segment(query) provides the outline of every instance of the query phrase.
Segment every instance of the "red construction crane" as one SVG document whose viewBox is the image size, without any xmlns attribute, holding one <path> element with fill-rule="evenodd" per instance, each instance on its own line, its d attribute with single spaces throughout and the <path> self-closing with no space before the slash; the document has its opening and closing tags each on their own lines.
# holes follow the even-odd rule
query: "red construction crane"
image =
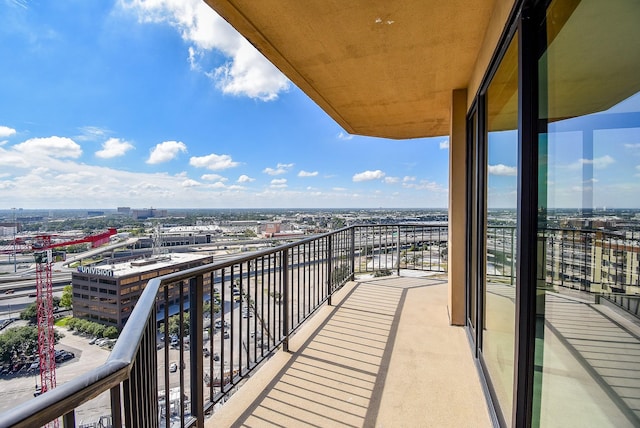
<svg viewBox="0 0 640 428">
<path fill-rule="evenodd" d="M 51 276 L 52 250 L 46 245 L 51 242 L 43 241 L 43 249 L 34 252 L 36 266 L 36 304 L 37 314 L 38 348 L 40 363 L 41 390 L 42 394 L 56 386 L 54 321 L 53 312 L 53 304 L 52 281 Z"/>
<path fill-rule="evenodd" d="M 41 392 L 43 393 L 56 387 L 55 339 L 54 330 L 53 299 L 51 269 L 53 259 L 52 248 L 84 243 L 91 243 L 93 247 L 97 247 L 109 241 L 109 237 L 117 233 L 116 228 L 111 228 L 106 232 L 95 235 L 91 235 L 80 239 L 62 242 L 51 242 L 51 235 L 41 235 L 37 237 L 33 247 L 36 266 L 36 303 L 37 313 L 38 347 L 40 362 Z M 55 420 L 51 425 L 57 427 L 59 422 Z"/>
</svg>

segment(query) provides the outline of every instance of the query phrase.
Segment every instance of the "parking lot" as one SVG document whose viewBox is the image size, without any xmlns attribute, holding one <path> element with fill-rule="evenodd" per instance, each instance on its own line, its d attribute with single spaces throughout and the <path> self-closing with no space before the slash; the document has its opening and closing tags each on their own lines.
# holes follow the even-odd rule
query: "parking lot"
<svg viewBox="0 0 640 428">
<path fill-rule="evenodd" d="M 74 354 L 73 358 L 59 363 L 56 368 L 57 385 L 62 385 L 82 373 L 87 372 L 104 363 L 111 352 L 89 343 L 90 338 L 78 336 L 64 329 L 57 329 L 65 335 L 56 346 L 56 350 L 65 350 Z M 30 373 L 21 373 L 17 375 L 5 376 L 0 377 L 0 412 L 32 399 L 36 390 L 36 384 L 40 387 L 40 380 L 39 371 L 35 370 Z"/>
</svg>

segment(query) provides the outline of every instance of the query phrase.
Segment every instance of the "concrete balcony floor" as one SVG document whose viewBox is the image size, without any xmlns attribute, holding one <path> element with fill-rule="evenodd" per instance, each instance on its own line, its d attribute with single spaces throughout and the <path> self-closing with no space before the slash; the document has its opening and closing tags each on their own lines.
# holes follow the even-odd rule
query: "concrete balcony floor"
<svg viewBox="0 0 640 428">
<path fill-rule="evenodd" d="M 289 353 L 279 351 L 205 423 L 209 427 L 232 426 L 325 427 L 492 427 L 479 378 L 464 328 L 449 325 L 447 306 L 447 278 L 420 276 L 408 271 L 409 276 L 359 279 L 347 284 L 333 299 L 333 306 L 325 306 L 291 338 Z"/>
</svg>

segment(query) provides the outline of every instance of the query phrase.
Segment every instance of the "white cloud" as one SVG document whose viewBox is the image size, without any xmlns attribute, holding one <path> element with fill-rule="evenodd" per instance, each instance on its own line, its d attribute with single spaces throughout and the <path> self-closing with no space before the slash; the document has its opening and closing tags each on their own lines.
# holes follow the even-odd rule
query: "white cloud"
<svg viewBox="0 0 640 428">
<path fill-rule="evenodd" d="M 192 157 L 189 162 L 191 166 L 206 168 L 210 170 L 222 170 L 235 167 L 239 165 L 239 163 L 232 160 L 230 156 L 225 154 L 221 155 L 213 154 L 200 157 Z"/>
<path fill-rule="evenodd" d="M 395 184 L 400 182 L 400 178 L 398 177 L 385 177 L 384 180 L 385 183 L 390 184 Z"/>
<path fill-rule="evenodd" d="M 80 128 L 81 134 L 75 137 L 78 141 L 97 141 L 102 140 L 111 132 L 106 129 L 94 126 L 86 126 Z"/>
<path fill-rule="evenodd" d="M 599 158 L 595 158 L 591 161 L 585 160 L 585 163 L 593 163 L 595 169 L 602 169 L 614 163 L 615 163 L 615 161 L 611 156 L 607 155 L 604 156 Z"/>
<path fill-rule="evenodd" d="M 292 163 L 288 164 L 278 163 L 275 169 L 273 168 L 268 167 L 263 170 L 263 173 L 274 176 L 277 175 L 281 175 L 286 173 L 295 165 Z"/>
<path fill-rule="evenodd" d="M 128 142 L 121 140 L 117 138 L 111 138 L 102 144 L 103 149 L 95 153 L 96 156 L 100 158 L 107 159 L 122 156 L 128 151 L 134 148 L 134 146 Z"/>
<path fill-rule="evenodd" d="M 318 175 L 318 172 L 316 171 L 310 172 L 302 170 L 298 173 L 298 177 L 314 177 Z"/>
<path fill-rule="evenodd" d="M 610 155 L 605 155 L 599 158 L 589 159 L 581 158 L 576 162 L 568 166 L 571 169 L 582 169 L 584 165 L 593 165 L 593 168 L 598 169 L 603 169 L 616 162 Z"/>
<path fill-rule="evenodd" d="M 270 183 L 270 187 L 273 188 L 283 188 L 287 187 L 287 179 L 283 179 L 285 178 L 281 179 L 272 179 Z"/>
<path fill-rule="evenodd" d="M 223 19 L 201 0 L 121 0 L 120 4 L 124 9 L 134 11 L 141 22 L 167 23 L 178 30 L 183 40 L 192 45 L 188 49 L 188 60 L 193 70 L 201 70 L 200 62 L 208 52 L 215 50 L 223 53 L 230 60 L 224 64 L 205 74 L 216 81 L 216 86 L 225 94 L 244 96 L 265 101 L 275 100 L 280 92 L 287 91 L 290 85 L 288 79 L 245 39 Z"/>
<path fill-rule="evenodd" d="M 355 174 L 351 179 L 355 182 L 369 181 L 378 179 L 382 179 L 385 175 L 385 173 L 380 170 L 378 170 L 372 171 L 368 170 L 363 172 Z"/>
<path fill-rule="evenodd" d="M 442 150 L 449 149 L 449 139 L 442 141 L 439 144 L 439 148 Z"/>
<path fill-rule="evenodd" d="M 0 138 L 10 137 L 11 136 L 16 134 L 16 130 L 15 129 L 4 126 L 0 126 Z"/>
<path fill-rule="evenodd" d="M 417 183 L 409 182 L 403 182 L 402 186 L 407 189 L 420 190 L 420 191 L 424 190 L 437 193 L 447 193 L 449 189 L 435 182 L 427 180 L 421 180 Z"/>
<path fill-rule="evenodd" d="M 347 141 L 353 139 L 354 136 L 353 135 L 342 132 L 340 132 L 337 136 L 338 139 L 340 140 Z"/>
<path fill-rule="evenodd" d="M 30 139 L 22 143 L 17 144 L 12 148 L 16 151 L 27 156 L 36 156 L 34 157 L 46 156 L 56 158 L 77 158 L 81 156 L 82 150 L 80 146 L 71 139 L 67 137 L 52 136 L 45 138 L 36 138 Z"/>
<path fill-rule="evenodd" d="M 220 181 L 224 182 L 229 180 L 225 177 L 218 174 L 203 174 L 201 177 L 202 180 L 211 181 Z"/>
<path fill-rule="evenodd" d="M 500 176 L 517 176 L 517 167 L 507 166 L 503 164 L 497 164 L 495 165 L 489 165 L 488 170 L 489 174 Z"/>
<path fill-rule="evenodd" d="M 210 185 L 211 188 L 216 189 L 222 189 L 226 187 L 226 186 L 223 182 L 219 181 L 219 182 L 214 183 Z"/>
<path fill-rule="evenodd" d="M 187 148 L 185 144 L 181 142 L 175 141 L 166 141 L 156 145 L 151 151 L 149 158 L 145 163 L 152 164 L 157 164 L 169 161 L 175 158 L 181 152 L 187 152 Z"/>
<path fill-rule="evenodd" d="M 640 143 L 625 143 L 624 146 L 625 148 L 633 150 L 637 150 L 640 149 Z M 0 135 L 1 137 L 1 133 Z"/>
<path fill-rule="evenodd" d="M 339 192 L 343 192 L 347 190 L 346 188 L 340 187 L 333 187 L 332 190 Z"/>
<path fill-rule="evenodd" d="M 247 175 L 244 174 L 240 176 L 237 181 L 239 183 L 246 183 L 255 181 L 255 179 L 250 177 Z"/>
<path fill-rule="evenodd" d="M 406 182 L 411 182 L 416 181 L 416 177 L 414 176 L 406 176 L 403 178 L 403 182 L 408 183 Z"/>
<path fill-rule="evenodd" d="M 186 179 L 188 180 L 184 180 L 181 185 L 186 188 L 199 186 L 202 184 L 197 181 L 192 179 Z"/>
</svg>

